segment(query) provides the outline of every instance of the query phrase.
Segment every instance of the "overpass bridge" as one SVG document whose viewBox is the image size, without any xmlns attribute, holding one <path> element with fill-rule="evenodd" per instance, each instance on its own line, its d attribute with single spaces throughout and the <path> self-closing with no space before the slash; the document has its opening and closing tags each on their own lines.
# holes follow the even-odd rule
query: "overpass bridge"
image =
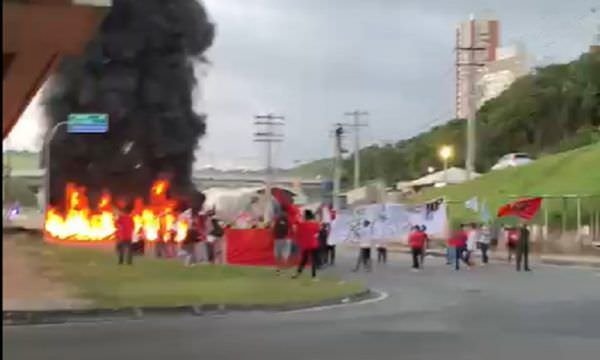
<svg viewBox="0 0 600 360">
<path fill-rule="evenodd" d="M 255 173 L 233 172 L 217 172 L 211 173 L 197 172 L 192 175 L 192 181 L 199 190 L 205 190 L 212 187 L 236 188 L 260 186 L 265 184 L 265 176 Z M 292 189 L 299 187 L 310 200 L 317 200 L 321 195 L 323 181 L 314 179 L 303 179 L 282 176 L 274 178 L 274 185 Z M 13 180 L 19 181 L 26 185 L 35 195 L 44 185 L 45 169 L 33 169 L 31 170 L 12 170 L 9 175 L 4 173 L 4 179 L 8 176 Z"/>
</svg>

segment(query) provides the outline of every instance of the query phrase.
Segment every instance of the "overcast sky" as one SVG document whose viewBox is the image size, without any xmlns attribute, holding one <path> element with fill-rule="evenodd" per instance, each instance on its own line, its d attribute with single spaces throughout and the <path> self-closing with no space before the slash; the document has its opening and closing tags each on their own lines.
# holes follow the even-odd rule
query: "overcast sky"
<svg viewBox="0 0 600 360">
<path fill-rule="evenodd" d="M 279 166 L 290 166 L 296 161 L 305 161 L 330 156 L 333 148 L 330 134 L 333 122 L 344 121 L 343 113 L 356 108 L 369 111 L 368 127 L 362 131 L 363 143 L 394 141 L 415 135 L 433 122 L 439 123 L 451 118 L 454 112 L 454 45 L 456 24 L 474 14 L 500 20 L 501 44 L 522 43 L 539 64 L 572 60 L 588 48 L 600 23 L 600 0 L 367 0 L 205 0 L 206 7 L 217 26 L 216 39 L 208 54 L 211 64 L 196 96 L 198 109 L 208 113 L 208 133 L 201 143 L 198 164 L 224 167 L 243 166 L 262 166 L 263 151 L 252 139 L 254 114 L 270 112 L 286 115 L 285 140 L 278 148 L 276 159 Z M 38 102 L 34 100 L 5 144 L 14 148 L 34 149 L 39 146 L 39 136 L 43 131 L 38 124 L 41 113 Z"/>
</svg>

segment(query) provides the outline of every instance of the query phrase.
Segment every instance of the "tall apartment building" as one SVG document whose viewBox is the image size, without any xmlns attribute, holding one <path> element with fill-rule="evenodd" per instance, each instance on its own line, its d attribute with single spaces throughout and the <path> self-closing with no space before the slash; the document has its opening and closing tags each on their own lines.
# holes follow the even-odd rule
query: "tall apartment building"
<svg viewBox="0 0 600 360">
<path fill-rule="evenodd" d="M 497 49 L 500 41 L 499 22 L 496 20 L 486 20 L 476 19 L 472 15 L 470 20 L 462 22 L 458 25 L 456 32 L 456 118 L 467 118 L 471 111 L 476 111 L 477 105 L 480 101 L 477 93 L 476 86 L 481 67 L 497 59 Z M 474 97 L 471 102 L 469 97 L 472 92 Z M 470 108 L 475 106 L 475 110 Z"/>
</svg>

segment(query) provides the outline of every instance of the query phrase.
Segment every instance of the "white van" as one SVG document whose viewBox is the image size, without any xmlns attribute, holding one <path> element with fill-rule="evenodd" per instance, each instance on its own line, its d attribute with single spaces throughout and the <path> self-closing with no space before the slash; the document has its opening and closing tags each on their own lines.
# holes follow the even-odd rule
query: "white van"
<svg viewBox="0 0 600 360">
<path fill-rule="evenodd" d="M 534 161 L 528 154 L 524 153 L 511 153 L 505 155 L 501 158 L 498 161 L 491 169 L 494 170 L 498 170 L 507 168 L 512 167 L 516 167 L 526 165 Z"/>
</svg>

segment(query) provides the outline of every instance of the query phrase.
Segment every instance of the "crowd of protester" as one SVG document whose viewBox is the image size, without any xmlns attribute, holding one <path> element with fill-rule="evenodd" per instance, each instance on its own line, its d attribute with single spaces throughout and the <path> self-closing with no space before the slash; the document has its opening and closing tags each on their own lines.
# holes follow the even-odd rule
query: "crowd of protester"
<svg viewBox="0 0 600 360">
<path fill-rule="evenodd" d="M 298 277 L 307 265 L 311 265 L 311 276 L 315 279 L 318 269 L 335 265 L 335 245 L 328 243 L 332 220 L 331 216 L 324 216 L 322 211 L 314 212 L 306 209 L 301 216 L 291 217 L 289 212 L 283 211 L 278 212 L 270 223 L 260 221 L 250 227 L 266 227 L 272 229 L 274 241 L 274 256 L 276 273 L 280 274 L 282 270 L 290 267 L 292 263 L 299 263 L 293 278 Z M 179 242 L 175 240 L 175 227 L 160 229 L 158 237 L 152 242 L 156 258 L 182 258 L 185 266 L 193 266 L 202 261 L 214 264 L 222 261 L 224 243 L 225 225 L 217 218 L 215 209 L 204 210 L 202 206 L 193 206 L 186 210 L 184 205 L 176 223 L 183 221 L 189 225 L 183 241 Z M 489 225 L 472 223 L 462 225 L 448 237 L 446 244 L 446 263 L 458 271 L 461 267 L 461 262 L 468 270 L 474 266 L 474 253 L 480 252 L 482 265 L 488 265 L 490 247 L 498 245 L 498 234 L 503 233 L 505 238 L 509 264 L 516 257 L 516 270 L 530 271 L 529 264 L 529 230 L 524 222 L 520 227 L 506 227 L 500 232 L 493 232 Z M 145 241 L 143 233 L 136 233 L 130 205 L 119 210 L 116 219 L 116 247 L 119 264 L 133 264 L 133 254 L 142 253 L 150 242 Z M 371 250 L 376 248 L 378 264 L 385 264 L 387 260 L 387 245 L 383 242 L 374 242 L 369 233 L 372 224 L 365 219 L 354 231 L 354 239 L 358 244 L 358 257 L 353 271 L 358 271 L 362 268 L 369 273 L 372 269 Z M 412 271 L 418 271 L 423 268 L 426 253 L 430 242 L 426 227 L 422 225 L 414 225 L 408 237 L 408 243 L 412 260 Z"/>
<path fill-rule="evenodd" d="M 531 271 L 529 265 L 529 231 L 527 226 L 524 222 L 518 227 L 503 227 L 501 231 L 493 231 L 489 224 L 483 224 L 473 223 L 469 224 L 463 224 L 451 234 L 446 241 L 446 264 L 453 266 L 456 271 L 461 270 L 461 264 L 470 270 L 475 264 L 475 254 L 480 252 L 481 266 L 489 264 L 489 252 L 491 248 L 498 246 L 498 238 L 501 234 L 506 239 L 505 244 L 508 254 L 508 262 L 512 263 L 513 255 L 516 259 L 516 271 Z M 384 265 L 387 261 L 387 248 L 385 243 L 373 242 L 370 235 L 370 222 L 366 219 L 355 232 L 354 237 L 358 247 L 358 257 L 353 271 L 356 272 L 362 268 L 369 273 L 372 269 L 371 250 L 374 246 L 377 250 L 377 262 Z M 430 246 L 430 240 L 425 225 L 412 225 L 407 242 L 412 260 L 412 270 L 416 272 L 423 268 L 427 250 Z"/>
<path fill-rule="evenodd" d="M 459 228 L 448 238 L 447 245 L 446 259 L 448 265 L 454 265 L 455 270 L 460 270 L 461 261 L 469 269 L 474 266 L 473 254 L 479 250 L 481 253 L 481 264 L 486 266 L 489 262 L 489 252 L 492 246 L 498 246 L 499 235 L 503 234 L 506 240 L 505 244 L 507 251 L 509 264 L 512 260 L 513 255 L 516 255 L 516 270 L 520 271 L 522 267 L 526 271 L 530 271 L 529 264 L 529 231 L 527 226 L 524 222 L 518 227 L 503 227 L 501 232 L 495 232 L 486 224 L 470 223 L 472 224 L 461 224 Z"/>
<path fill-rule="evenodd" d="M 221 262 L 223 245 L 224 225 L 217 217 L 214 208 L 206 211 L 200 206 L 193 206 L 186 210 L 184 203 L 178 208 L 181 212 L 176 221 L 168 227 L 164 224 L 161 225 L 155 238 L 151 240 L 147 239 L 142 229 L 135 228 L 131 204 L 127 204 L 118 210 L 115 222 L 116 234 L 116 248 L 118 256 L 118 264 L 132 264 L 134 255 L 143 255 L 151 245 L 154 250 L 154 257 L 159 258 L 181 258 L 185 266 L 194 266 L 202 260 L 212 264 Z M 180 242 L 176 240 L 177 224 L 184 222 L 188 225 L 185 236 Z"/>
</svg>

